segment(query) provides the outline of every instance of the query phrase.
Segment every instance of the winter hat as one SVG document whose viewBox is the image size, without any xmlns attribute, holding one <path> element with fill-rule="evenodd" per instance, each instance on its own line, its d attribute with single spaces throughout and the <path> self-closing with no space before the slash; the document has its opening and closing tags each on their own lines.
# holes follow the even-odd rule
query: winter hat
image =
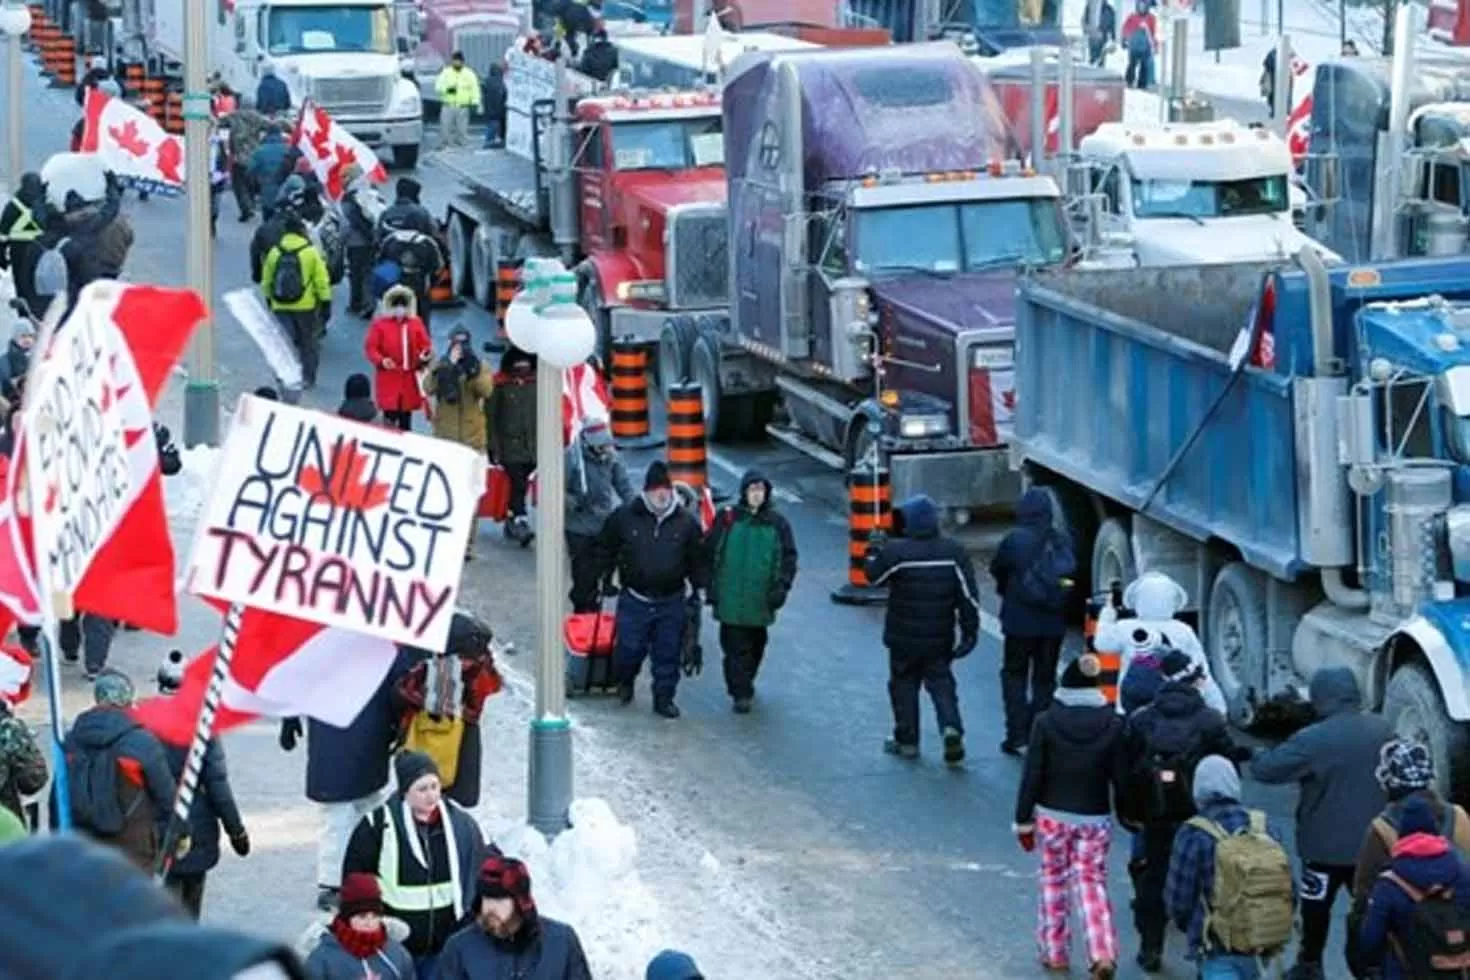
<svg viewBox="0 0 1470 980">
<path fill-rule="evenodd" d="M 536 907 L 532 893 L 532 884 L 530 874 L 524 863 L 514 858 L 501 855 L 488 857 L 481 867 L 477 881 L 477 896 L 481 899 L 512 899 L 517 910 L 523 918 L 533 918 L 536 914 Z"/>
<path fill-rule="evenodd" d="M 117 670 L 109 669 L 101 672 L 94 683 L 94 699 L 96 704 L 125 708 L 131 707 L 135 699 L 135 691 L 132 683 L 126 675 Z"/>
<path fill-rule="evenodd" d="M 417 203 L 420 198 L 422 187 L 420 183 L 412 178 L 404 177 L 398 180 L 396 184 L 396 193 L 398 197 Z"/>
<path fill-rule="evenodd" d="M 349 399 L 372 398 L 371 382 L 365 374 L 355 372 L 346 379 L 344 387 L 344 398 Z"/>
<path fill-rule="evenodd" d="M 1097 657 L 1086 652 L 1070 662 L 1063 671 L 1060 680 L 1060 687 L 1072 689 L 1089 689 L 1098 687 L 1101 665 Z"/>
<path fill-rule="evenodd" d="M 420 779 L 426 775 L 440 776 L 440 772 L 435 762 L 428 754 L 415 751 L 406 751 L 399 754 L 394 761 L 394 769 L 399 791 L 405 793 Z"/>
<path fill-rule="evenodd" d="M 672 489 L 672 483 L 667 464 L 660 460 L 655 460 L 647 467 L 643 490 L 647 491 L 658 489 Z"/>
<path fill-rule="evenodd" d="M 1415 796 L 1407 799 L 1402 807 L 1399 820 L 1399 831 L 1401 840 L 1412 834 L 1423 834 L 1438 835 L 1439 829 L 1433 810 L 1428 800 L 1421 796 Z"/>
<path fill-rule="evenodd" d="M 255 397 L 272 401 L 279 401 L 280 397 L 275 388 L 270 386 L 262 386 L 255 389 L 253 393 Z"/>
<path fill-rule="evenodd" d="M 373 874 L 359 872 L 349 874 L 343 878 L 339 894 L 339 917 L 346 920 L 358 914 L 373 912 L 383 914 L 385 908 L 378 880 Z"/>
<path fill-rule="evenodd" d="M 665 949 L 651 960 L 646 969 L 645 980 L 703 980 L 703 976 L 692 957 L 683 952 Z"/>
<path fill-rule="evenodd" d="M 1161 672 L 1166 683 L 1188 683 L 1198 679 L 1201 674 L 1200 667 L 1184 652 L 1171 649 L 1165 654 L 1160 663 Z"/>
<path fill-rule="evenodd" d="M 1159 661 L 1153 654 L 1142 654 L 1132 658 L 1120 684 L 1119 696 L 1125 714 L 1131 714 L 1138 709 L 1152 703 L 1163 683 L 1163 677 Z"/>
<path fill-rule="evenodd" d="M 614 444 L 611 432 L 607 424 L 599 419 L 588 423 L 583 430 L 582 436 L 584 441 L 589 447 L 604 448 L 610 447 Z"/>
<path fill-rule="evenodd" d="M 1427 747 L 1415 741 L 1403 739 L 1394 739 L 1381 746 L 1375 777 L 1389 797 L 1400 797 L 1429 786 L 1433 783 L 1435 775 L 1432 757 Z"/>
<path fill-rule="evenodd" d="M 96 55 L 91 58 L 89 63 L 89 67 L 94 70 L 103 70 L 108 67 L 106 58 L 100 55 Z"/>
<path fill-rule="evenodd" d="M 1213 800 L 1239 801 L 1241 792 L 1240 778 L 1234 764 L 1221 755 L 1210 755 L 1202 759 L 1196 767 L 1193 778 L 1193 799 L 1198 808 Z"/>
</svg>

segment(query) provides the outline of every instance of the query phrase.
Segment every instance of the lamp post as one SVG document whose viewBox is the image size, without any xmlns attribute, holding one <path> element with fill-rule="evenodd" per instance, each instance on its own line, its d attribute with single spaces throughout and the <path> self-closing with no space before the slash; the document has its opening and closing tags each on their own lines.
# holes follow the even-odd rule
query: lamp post
<svg viewBox="0 0 1470 980">
<path fill-rule="evenodd" d="M 185 92 L 183 98 L 185 122 L 185 175 L 188 206 L 186 277 L 188 286 L 209 305 L 213 304 L 213 245 L 210 226 L 210 173 L 209 146 L 211 122 L 210 96 L 207 90 L 209 21 L 203 3 L 186 2 L 184 7 L 185 60 Z M 219 445 L 219 383 L 215 375 L 213 318 L 207 313 L 192 338 L 188 381 L 186 385 L 184 411 L 184 446 Z"/>
<path fill-rule="evenodd" d="M 507 314 L 507 337 L 513 345 L 537 356 L 537 436 L 536 440 L 538 516 L 536 562 L 538 629 L 535 712 L 531 723 L 528 786 L 528 822 L 549 837 L 565 829 L 573 792 L 571 729 L 565 706 L 565 664 L 561 638 L 566 575 L 563 549 L 565 470 L 563 430 L 563 383 L 565 370 L 586 361 L 596 345 L 592 321 L 576 302 L 576 278 L 557 260 L 527 260 L 525 289 L 513 302 Z"/>
<path fill-rule="evenodd" d="M 7 176 L 12 194 L 18 189 L 23 168 L 22 111 L 23 103 L 22 36 L 30 30 L 32 19 L 27 7 L 13 0 L 8 0 L 0 9 L 0 32 L 6 36 L 7 106 L 6 140 L 8 147 Z"/>
</svg>

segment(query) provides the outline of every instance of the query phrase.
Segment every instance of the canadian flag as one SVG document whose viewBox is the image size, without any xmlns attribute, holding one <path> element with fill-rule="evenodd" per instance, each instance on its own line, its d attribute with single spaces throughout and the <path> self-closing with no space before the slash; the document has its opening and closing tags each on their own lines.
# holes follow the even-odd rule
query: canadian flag
<svg viewBox="0 0 1470 980">
<path fill-rule="evenodd" d="M 31 656 L 22 648 L 6 644 L 0 646 L 0 700 L 13 707 L 22 703 L 28 699 L 32 689 L 33 663 Z M 7 610 L 0 608 L 0 637 L 7 636 L 15 625 L 14 616 Z"/>
<path fill-rule="evenodd" d="M 1315 74 L 1310 64 L 1299 57 L 1293 56 L 1291 65 L 1292 77 L 1292 91 L 1295 95 L 1295 102 L 1287 118 L 1286 129 L 1288 146 L 1296 166 L 1301 167 L 1309 150 L 1310 138 L 1310 126 L 1313 107 L 1313 93 Z"/>
<path fill-rule="evenodd" d="M 595 420 L 610 424 L 610 395 L 606 383 L 594 366 L 584 363 L 565 370 L 563 374 L 563 417 L 564 445 L 569 445 L 588 423 Z M 528 488 L 533 504 L 538 502 L 536 474 L 532 473 L 528 480 Z"/>
<path fill-rule="evenodd" d="M 701 491 L 699 497 L 699 511 L 698 515 L 703 532 L 707 534 L 713 528 L 716 517 L 716 510 L 712 492 L 706 485 Z"/>
<path fill-rule="evenodd" d="M 128 454 L 129 487 L 121 505 L 122 518 L 96 552 L 72 596 L 75 609 L 169 635 L 177 630 L 174 558 L 163 494 L 156 441 L 152 429 L 153 409 L 172 370 L 206 309 L 194 292 L 99 282 L 84 289 L 71 316 L 101 316 L 115 328 L 120 342 L 113 345 L 110 365 L 115 395 L 122 414 Z M 15 463 L 7 468 L 0 493 L 0 600 L 22 623 L 37 623 L 41 617 L 40 591 L 34 558 L 32 521 L 17 510 L 18 474 L 23 471 L 28 450 L 23 426 L 16 434 Z M 56 335 L 64 339 L 67 325 L 63 322 Z"/>
<path fill-rule="evenodd" d="M 97 154 L 107 169 L 119 177 L 158 193 L 176 193 L 183 188 L 185 177 L 184 141 L 180 138 L 166 133 L 156 121 L 124 100 L 113 97 L 94 87 L 87 90 L 84 106 L 84 124 L 80 152 Z"/>
<path fill-rule="evenodd" d="M 1049 86 L 1046 91 L 1044 111 L 1045 125 L 1045 154 L 1053 154 L 1059 151 L 1060 144 L 1060 124 L 1059 95 L 1057 87 Z"/>
<path fill-rule="evenodd" d="M 321 107 L 309 101 L 304 104 L 292 140 L 301 151 L 331 200 L 340 202 L 346 190 L 345 172 L 350 165 L 357 164 L 372 183 L 385 183 L 388 178 L 387 171 L 374 152 L 339 124 Z"/>
</svg>

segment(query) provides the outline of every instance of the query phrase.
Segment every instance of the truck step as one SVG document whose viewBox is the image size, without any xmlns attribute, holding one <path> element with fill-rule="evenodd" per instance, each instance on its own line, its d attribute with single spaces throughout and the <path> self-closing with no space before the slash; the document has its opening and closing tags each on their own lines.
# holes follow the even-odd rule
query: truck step
<svg viewBox="0 0 1470 980">
<path fill-rule="evenodd" d="M 834 452 L 792 427 L 771 423 L 766 426 L 767 433 L 773 438 L 795 449 L 840 472 L 845 472 L 847 468 L 846 462 L 840 454 Z"/>
</svg>

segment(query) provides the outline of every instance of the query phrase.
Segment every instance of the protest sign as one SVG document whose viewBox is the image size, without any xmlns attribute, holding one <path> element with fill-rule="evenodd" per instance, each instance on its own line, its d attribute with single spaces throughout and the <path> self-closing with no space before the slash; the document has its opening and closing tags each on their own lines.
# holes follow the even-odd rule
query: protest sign
<svg viewBox="0 0 1470 980">
<path fill-rule="evenodd" d="M 21 414 L 23 427 L 29 434 L 28 479 L 37 567 L 43 590 L 73 594 L 94 558 L 128 510 L 134 487 L 125 414 L 127 392 L 136 386 L 137 378 L 117 377 L 120 369 L 132 366 L 132 360 L 107 312 L 90 303 L 81 304 L 61 327 L 40 365 Z"/>
<path fill-rule="evenodd" d="M 187 583 L 194 593 L 421 647 L 442 649 L 454 609 L 466 542 L 484 484 L 484 456 L 460 444 L 371 426 L 248 395 L 242 399 L 223 449 L 214 488 L 196 537 Z"/>
</svg>

